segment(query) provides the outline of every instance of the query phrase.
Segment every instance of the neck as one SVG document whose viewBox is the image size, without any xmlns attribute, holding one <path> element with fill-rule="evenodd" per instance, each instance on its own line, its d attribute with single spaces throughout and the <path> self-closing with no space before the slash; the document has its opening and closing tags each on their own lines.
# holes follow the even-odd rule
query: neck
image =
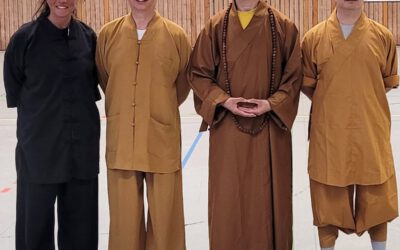
<svg viewBox="0 0 400 250">
<path fill-rule="evenodd" d="M 341 24 L 345 24 L 350 25 L 355 24 L 360 17 L 362 13 L 362 9 L 353 9 L 355 10 L 344 9 L 338 8 L 336 14 L 338 19 Z"/>
<path fill-rule="evenodd" d="M 48 18 L 52 24 L 53 23 L 57 28 L 62 29 L 64 29 L 68 27 L 72 17 L 71 16 L 64 18 L 59 18 L 55 17 L 50 14 L 48 17 Z"/>
<path fill-rule="evenodd" d="M 237 10 L 242 11 L 249 11 L 257 7 L 258 4 L 260 0 L 246 0 L 248 1 L 242 0 L 235 0 L 235 2 Z"/>
<path fill-rule="evenodd" d="M 155 10 L 152 10 L 148 12 L 141 12 L 143 11 L 137 12 L 132 11 L 132 16 L 136 24 L 138 30 L 139 29 L 146 29 L 149 23 L 156 13 Z"/>
</svg>

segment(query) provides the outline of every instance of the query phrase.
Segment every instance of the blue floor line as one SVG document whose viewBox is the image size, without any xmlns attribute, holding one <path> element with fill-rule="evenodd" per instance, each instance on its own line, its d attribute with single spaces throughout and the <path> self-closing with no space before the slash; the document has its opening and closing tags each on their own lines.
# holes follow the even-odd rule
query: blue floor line
<svg viewBox="0 0 400 250">
<path fill-rule="evenodd" d="M 203 134 L 203 132 L 199 132 L 192 144 L 188 151 L 187 152 L 182 162 L 182 168 L 186 168 L 185 167 L 192 154 L 201 138 Z"/>
</svg>

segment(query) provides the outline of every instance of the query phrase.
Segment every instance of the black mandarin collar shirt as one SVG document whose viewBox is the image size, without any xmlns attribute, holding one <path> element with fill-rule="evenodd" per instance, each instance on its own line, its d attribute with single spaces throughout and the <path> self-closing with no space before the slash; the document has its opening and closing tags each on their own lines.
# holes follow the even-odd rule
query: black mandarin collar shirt
<svg viewBox="0 0 400 250">
<path fill-rule="evenodd" d="M 94 61 L 95 55 L 96 36 L 92 29 L 77 20 L 72 19 L 68 28 L 60 30 L 45 17 L 29 23 L 25 24 L 14 34 L 6 51 L 4 65 L 4 80 L 8 107 L 18 107 L 16 163 L 18 178 L 37 183 L 58 183 L 67 181 L 73 178 L 82 179 L 87 179 L 96 177 L 98 173 L 100 124 L 98 111 L 95 102 L 101 98 L 97 86 L 96 70 Z"/>
</svg>

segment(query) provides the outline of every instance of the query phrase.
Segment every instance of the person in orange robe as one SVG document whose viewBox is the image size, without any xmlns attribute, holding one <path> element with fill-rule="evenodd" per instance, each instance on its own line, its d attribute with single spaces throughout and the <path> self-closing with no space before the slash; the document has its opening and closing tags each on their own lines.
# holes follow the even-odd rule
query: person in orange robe
<svg viewBox="0 0 400 250">
<path fill-rule="evenodd" d="M 395 171 L 390 141 L 391 117 L 386 92 L 398 86 L 396 46 L 392 35 L 388 29 L 367 17 L 362 10 L 364 0 L 353 1 L 337 0 L 337 8 L 328 19 L 314 27 L 305 35 L 302 48 L 304 72 L 303 91 L 312 101 L 312 109 L 310 126 L 309 171 L 314 224 L 318 227 L 321 249 L 333 249 L 340 230 L 361 235 L 365 230 L 369 232 L 374 250 L 384 250 L 386 246 L 387 230 L 387 223 L 398 216 L 398 203 Z"/>
<path fill-rule="evenodd" d="M 109 250 L 155 250 L 162 249 L 185 250 L 185 235 L 183 205 L 181 159 L 181 143 L 179 106 L 186 98 L 190 89 L 186 76 L 186 68 L 191 50 L 191 45 L 184 30 L 176 24 L 163 17 L 155 10 L 156 0 L 139 1 L 129 0 L 130 13 L 107 24 L 100 30 L 97 47 L 96 60 L 100 78 L 100 84 L 105 94 L 105 105 L 107 118 L 106 153 L 110 215 L 110 227 Z M 144 194 L 145 186 L 147 193 L 148 212 L 147 225 L 145 225 Z"/>
</svg>

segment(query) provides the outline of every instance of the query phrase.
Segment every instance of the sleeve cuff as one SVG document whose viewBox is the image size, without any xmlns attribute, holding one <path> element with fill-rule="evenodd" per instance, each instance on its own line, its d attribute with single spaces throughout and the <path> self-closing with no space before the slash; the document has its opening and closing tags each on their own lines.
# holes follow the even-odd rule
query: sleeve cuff
<svg viewBox="0 0 400 250">
<path fill-rule="evenodd" d="M 17 100 L 13 98 L 7 97 L 7 107 L 9 108 L 13 108 L 17 107 Z"/>
<path fill-rule="evenodd" d="M 305 76 L 303 76 L 303 86 L 308 87 L 310 87 L 315 88 L 319 77 L 317 75 L 317 79 L 311 77 Z"/>
<path fill-rule="evenodd" d="M 202 116 L 204 120 L 209 126 L 212 125 L 215 118 L 215 112 L 218 104 L 225 102 L 229 97 L 228 93 L 222 92 L 214 92 L 209 95 L 205 101 L 204 99 L 200 113 Z"/>
<path fill-rule="evenodd" d="M 384 80 L 384 83 L 386 88 L 394 88 L 398 87 L 399 83 L 399 77 L 398 75 L 394 75 L 392 76 L 386 77 L 382 80 Z"/>
</svg>

